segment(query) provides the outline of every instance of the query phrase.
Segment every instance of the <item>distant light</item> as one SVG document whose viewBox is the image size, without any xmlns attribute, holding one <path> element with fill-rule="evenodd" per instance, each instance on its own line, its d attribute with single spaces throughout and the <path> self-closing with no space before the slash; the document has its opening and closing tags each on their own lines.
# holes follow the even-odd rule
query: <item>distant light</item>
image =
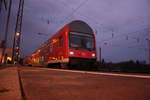
<svg viewBox="0 0 150 100">
<path fill-rule="evenodd" d="M 70 55 L 74 55 L 74 52 L 72 51 L 70 51 Z"/>
<path fill-rule="evenodd" d="M 38 50 L 39 53 L 41 50 Z"/>
<path fill-rule="evenodd" d="M 21 34 L 18 32 L 16 32 L 16 36 L 19 36 Z"/>
<path fill-rule="evenodd" d="M 7 60 L 12 61 L 12 58 L 11 57 L 7 57 Z"/>
<path fill-rule="evenodd" d="M 93 52 L 92 57 L 95 57 L 95 53 L 94 54 Z"/>
<path fill-rule="evenodd" d="M 16 49 L 19 49 L 19 47 L 16 47 Z"/>
</svg>

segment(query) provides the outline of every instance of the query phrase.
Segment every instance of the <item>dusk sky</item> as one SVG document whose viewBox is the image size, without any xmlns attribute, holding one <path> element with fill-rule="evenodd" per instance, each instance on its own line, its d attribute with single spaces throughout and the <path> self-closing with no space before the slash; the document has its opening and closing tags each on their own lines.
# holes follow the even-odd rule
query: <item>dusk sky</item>
<svg viewBox="0 0 150 100">
<path fill-rule="evenodd" d="M 21 56 L 23 57 L 31 55 L 36 49 L 60 29 L 66 24 L 74 20 L 82 20 L 91 26 L 94 31 L 96 35 L 97 51 L 99 57 L 99 48 L 103 49 L 102 50 L 102 58 L 109 62 L 116 62 L 133 60 L 148 61 L 148 43 L 146 40 L 146 38 L 150 39 L 150 0 L 56 0 L 41 0 L 25 0 L 24 10 L 23 23 L 22 31 L 21 48 Z M 16 20 L 16 16 L 18 5 L 18 0 L 13 0 L 13 2 L 9 32 L 8 43 L 8 47 L 12 47 L 13 36 Z M 6 13 L 3 6 L 2 12 L 4 12 L 0 14 L 0 39 L 4 38 L 3 37 L 3 33 L 4 29 L 3 29 L 6 18 Z M 41 32 L 43 34 L 37 34 Z"/>
</svg>

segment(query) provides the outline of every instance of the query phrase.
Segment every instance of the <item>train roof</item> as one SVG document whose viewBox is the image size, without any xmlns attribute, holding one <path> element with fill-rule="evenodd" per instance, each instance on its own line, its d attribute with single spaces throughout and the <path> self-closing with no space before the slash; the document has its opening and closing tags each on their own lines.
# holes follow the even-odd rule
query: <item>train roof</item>
<svg viewBox="0 0 150 100">
<path fill-rule="evenodd" d="M 80 32 L 84 33 L 93 34 L 94 33 L 91 27 L 86 23 L 80 20 L 74 20 L 76 21 L 71 21 L 73 22 L 69 23 L 70 29 L 70 31 L 75 32 Z"/>
</svg>

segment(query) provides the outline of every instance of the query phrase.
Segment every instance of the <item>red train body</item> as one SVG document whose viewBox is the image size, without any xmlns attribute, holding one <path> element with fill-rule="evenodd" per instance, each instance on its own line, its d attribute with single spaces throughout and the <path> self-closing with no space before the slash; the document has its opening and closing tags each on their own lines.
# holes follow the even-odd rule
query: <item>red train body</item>
<svg viewBox="0 0 150 100">
<path fill-rule="evenodd" d="M 80 64 L 80 65 L 92 63 L 96 61 L 96 46 L 95 37 L 92 29 L 89 25 L 82 21 L 77 21 L 74 21 L 68 24 L 63 28 L 59 31 L 47 41 L 43 44 L 41 48 L 37 49 L 31 56 L 26 58 L 24 61 L 25 64 L 32 65 L 38 65 L 36 66 L 43 65 L 56 64 L 65 65 L 69 65 L 67 64 L 73 65 Z"/>
</svg>

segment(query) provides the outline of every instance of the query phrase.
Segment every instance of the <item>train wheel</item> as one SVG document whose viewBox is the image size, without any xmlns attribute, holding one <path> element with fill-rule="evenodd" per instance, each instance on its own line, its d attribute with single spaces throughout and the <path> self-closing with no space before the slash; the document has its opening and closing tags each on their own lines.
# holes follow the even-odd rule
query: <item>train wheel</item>
<svg viewBox="0 0 150 100">
<path fill-rule="evenodd" d="M 68 65 L 64 63 L 60 63 L 60 68 L 64 69 L 68 69 Z"/>
</svg>

